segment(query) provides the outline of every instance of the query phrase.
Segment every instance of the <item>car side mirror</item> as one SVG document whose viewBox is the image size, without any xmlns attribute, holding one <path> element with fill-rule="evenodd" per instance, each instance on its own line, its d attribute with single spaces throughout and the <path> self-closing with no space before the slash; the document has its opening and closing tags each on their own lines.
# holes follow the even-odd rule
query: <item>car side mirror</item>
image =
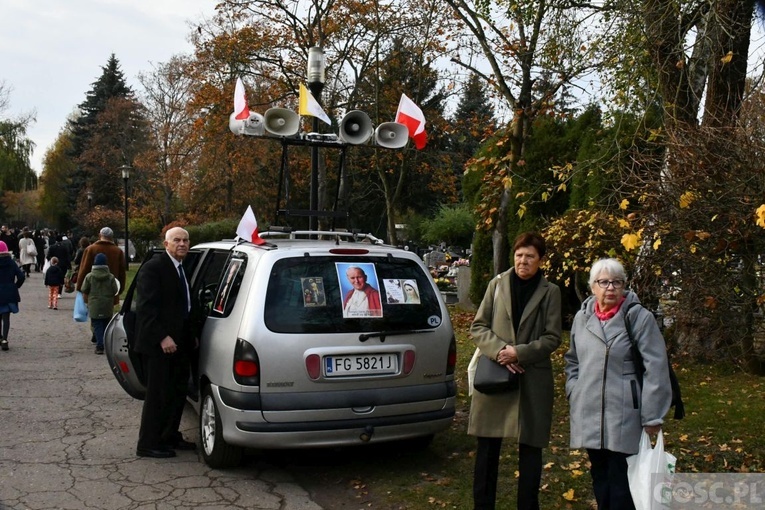
<svg viewBox="0 0 765 510">
<path fill-rule="evenodd" d="M 199 291 L 199 301 L 202 309 L 207 313 L 209 313 L 212 304 L 214 300 L 214 295 L 212 287 L 209 286 L 204 288 Z"/>
</svg>

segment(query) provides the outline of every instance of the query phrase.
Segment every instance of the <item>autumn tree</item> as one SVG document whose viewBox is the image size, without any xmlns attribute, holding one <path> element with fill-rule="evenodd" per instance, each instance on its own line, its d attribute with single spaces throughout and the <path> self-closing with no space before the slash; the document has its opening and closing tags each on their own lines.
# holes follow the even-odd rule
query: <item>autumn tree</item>
<svg viewBox="0 0 765 510">
<path fill-rule="evenodd" d="M 380 67 L 377 75 L 371 74 L 359 88 L 359 100 L 365 100 L 362 110 L 395 112 L 403 92 L 420 106 L 427 121 L 428 143 L 424 150 L 417 150 L 412 147 L 395 151 L 380 149 L 357 152 L 354 158 L 354 178 L 357 185 L 350 200 L 351 209 L 359 213 L 363 211 L 369 218 L 374 210 L 385 223 L 380 225 L 387 233 L 389 242 L 397 244 L 395 224 L 403 211 L 414 204 L 417 209 L 427 215 L 435 214 L 442 203 L 455 203 L 457 196 L 456 179 L 451 170 L 453 155 L 449 150 L 448 139 L 445 132 L 447 125 L 443 115 L 445 95 L 438 87 L 439 77 L 437 70 L 423 61 L 422 51 L 419 47 L 406 44 L 402 38 L 397 38 L 387 54 L 382 55 L 385 65 Z"/>
<path fill-rule="evenodd" d="M 603 187 L 581 196 L 614 216 L 623 232 L 620 249 L 627 248 L 632 269 L 632 286 L 650 308 L 671 301 L 672 336 L 679 350 L 704 358 L 727 356 L 744 361 L 755 372 L 763 369 L 753 342 L 757 305 L 763 292 L 757 281 L 756 263 L 763 248 L 754 214 L 763 194 L 759 157 L 761 140 L 754 119 L 743 115 L 759 87 L 747 84 L 748 55 L 755 1 L 671 1 L 649 0 L 639 3 L 616 0 L 587 6 L 611 21 L 610 31 L 601 33 L 604 64 L 600 69 L 603 83 L 610 83 L 608 99 L 622 110 L 613 115 L 614 124 L 626 127 L 619 134 L 624 142 L 615 159 L 603 160 L 597 173 L 603 176 Z M 572 183 L 579 178 L 574 171 Z"/>
<path fill-rule="evenodd" d="M 193 101 L 197 88 L 190 57 L 178 55 L 173 57 L 166 63 L 155 65 L 152 73 L 139 73 L 139 81 L 142 86 L 140 97 L 144 106 L 149 135 L 147 149 L 136 156 L 134 165 L 141 170 L 134 184 L 136 207 L 144 218 L 153 220 L 158 228 L 175 220 L 178 214 L 186 211 L 184 204 L 194 206 L 186 200 L 193 195 L 194 179 L 202 147 L 200 131 L 204 111 L 195 109 Z"/>
<path fill-rule="evenodd" d="M 458 53 L 451 60 L 482 77 L 499 95 L 512 115 L 506 138 L 507 146 L 503 154 L 475 162 L 485 168 L 487 196 L 479 208 L 479 224 L 492 232 L 492 257 L 494 274 L 503 271 L 510 265 L 509 218 L 520 210 L 513 208 L 515 196 L 514 179 L 526 163 L 525 151 L 535 118 L 554 110 L 565 89 L 593 65 L 593 53 L 598 47 L 596 20 L 591 20 L 585 28 L 580 10 L 569 3 L 527 0 L 521 2 L 501 0 L 489 1 L 445 0 L 469 36 L 455 38 Z M 479 52 L 486 63 L 485 68 L 479 68 L 471 58 Z"/>
<path fill-rule="evenodd" d="M 31 122 L 34 122 L 34 114 L 21 115 L 14 118 L 2 116 L 3 111 L 10 106 L 10 88 L 0 81 L 0 218 L 4 219 L 12 213 L 6 210 L 6 201 L 4 195 L 8 192 L 20 192 L 37 189 L 37 176 L 31 167 L 30 160 L 34 144 L 27 136 L 27 130 Z M 16 208 L 16 221 L 23 221 L 24 217 L 18 217 L 18 208 Z"/>
<path fill-rule="evenodd" d="M 409 49 L 423 65 L 435 59 L 431 48 L 444 26 L 433 16 L 440 15 L 436 2 L 391 4 L 386 2 L 338 1 L 315 0 L 298 2 L 252 1 L 228 1 L 219 5 L 217 16 L 212 24 L 202 27 L 197 42 L 196 59 L 207 69 L 208 77 L 222 85 L 224 80 L 232 90 L 236 75 L 241 75 L 247 87 L 251 109 L 263 113 L 270 105 L 296 109 L 298 86 L 306 81 L 307 50 L 313 46 L 323 46 L 327 60 L 327 80 L 319 100 L 334 122 L 333 127 L 321 126 L 321 131 L 337 133 L 337 123 L 348 110 L 359 109 L 369 114 L 374 124 L 393 120 L 398 99 L 404 90 L 400 88 L 385 90 L 377 88 L 395 39 L 407 38 L 418 43 Z M 356 189 L 368 175 L 355 174 L 353 183 L 342 181 L 339 169 L 340 151 L 323 150 L 319 160 L 319 210 L 332 210 L 339 184 L 341 197 L 349 197 L 350 185 Z M 310 172 L 308 151 L 298 147 L 289 150 L 290 193 L 291 207 L 307 209 Z M 382 206 L 380 215 L 373 211 L 373 217 L 384 218 L 381 228 L 386 229 L 394 222 L 400 197 L 392 198 L 397 185 L 387 187 L 379 182 L 365 187 L 365 205 L 371 200 Z M 271 148 L 269 154 L 276 154 L 276 162 L 263 169 L 272 171 L 280 169 L 278 147 L 265 141 L 239 140 L 230 143 Z M 357 168 L 356 161 L 369 161 L 362 147 L 349 149 L 346 161 L 347 176 Z M 411 84 L 410 93 L 419 89 L 417 72 L 421 65 L 406 69 Z M 274 155 L 264 157 L 262 149 L 252 161 L 274 162 Z M 413 100 L 427 103 L 430 97 L 416 96 Z M 438 115 L 427 122 L 438 127 Z M 226 94 L 227 113 L 230 113 L 230 95 Z M 269 182 L 270 195 L 278 188 Z M 233 167 L 227 170 L 227 176 L 236 171 Z M 224 137 L 219 137 L 220 143 L 228 143 Z M 428 30 L 428 37 L 422 37 L 423 30 Z M 397 166 L 387 168 L 398 172 Z M 261 171 L 253 173 L 261 178 Z"/>
<path fill-rule="evenodd" d="M 462 89 L 459 102 L 451 120 L 450 137 L 450 148 L 454 155 L 454 169 L 458 182 L 461 183 L 461 178 L 468 160 L 473 157 L 483 141 L 495 133 L 497 128 L 494 109 L 489 100 L 488 85 L 476 73 L 470 73 L 469 77 Z"/>
<path fill-rule="evenodd" d="M 102 68 L 102 73 L 86 94 L 86 99 L 79 106 L 79 113 L 68 120 L 68 128 L 71 134 L 71 145 L 68 157 L 75 163 L 73 172 L 69 178 L 64 201 L 70 214 L 57 226 L 64 230 L 77 224 L 77 214 L 82 212 L 86 202 L 85 195 L 88 190 L 98 193 L 94 203 L 110 207 L 117 207 L 120 195 L 115 188 L 120 182 L 116 168 L 122 165 L 131 165 L 136 152 L 131 146 L 134 129 L 140 121 L 139 105 L 135 100 L 133 92 L 127 85 L 117 57 L 113 53 Z M 104 144 L 108 139 L 114 144 L 102 155 L 97 152 L 104 149 Z M 105 189 L 96 189 L 97 183 L 109 183 Z M 128 115 L 124 111 L 126 104 L 135 110 Z M 114 110 L 105 116 L 101 115 L 110 107 Z M 117 159 L 105 160 L 106 153 Z M 97 138 L 98 148 L 90 144 Z M 110 177 L 116 181 L 109 181 Z"/>
<path fill-rule="evenodd" d="M 229 130 L 227 120 L 233 109 L 234 88 L 237 77 L 242 77 L 251 111 L 261 113 L 271 106 L 285 106 L 280 102 L 286 93 L 276 77 L 279 72 L 272 42 L 271 24 L 258 24 L 246 9 L 224 3 L 219 5 L 217 15 L 192 35 L 196 51 L 188 66 L 195 86 L 188 105 L 194 116 L 194 131 L 200 145 L 199 159 L 188 175 L 188 186 L 177 195 L 185 205 L 188 219 L 205 218 L 214 220 L 241 216 L 248 205 L 252 205 L 256 215 L 261 221 L 271 217 L 279 187 L 280 149 L 279 144 L 269 140 L 235 136 Z"/>
<path fill-rule="evenodd" d="M 44 217 L 50 225 L 66 225 L 70 212 L 68 204 L 62 191 L 68 189 L 70 185 L 70 180 L 76 171 L 76 164 L 70 156 L 72 149 L 72 134 L 68 128 L 64 127 L 59 133 L 52 146 L 47 149 L 43 159 L 43 171 L 40 178 L 41 186 L 40 202 L 39 206 Z"/>
</svg>

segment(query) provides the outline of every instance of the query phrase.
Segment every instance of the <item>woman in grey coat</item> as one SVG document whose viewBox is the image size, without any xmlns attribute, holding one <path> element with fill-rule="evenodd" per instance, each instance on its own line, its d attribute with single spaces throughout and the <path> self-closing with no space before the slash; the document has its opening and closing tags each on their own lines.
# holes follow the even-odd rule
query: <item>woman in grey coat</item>
<svg viewBox="0 0 765 510">
<path fill-rule="evenodd" d="M 518 442 L 519 470 L 517 509 L 539 509 L 538 495 L 542 469 L 542 449 L 548 445 L 551 427 L 554 385 L 550 355 L 559 347 L 561 340 L 561 297 L 559 288 L 545 279 L 539 268 L 546 251 L 544 239 L 536 233 L 524 233 L 513 242 L 514 267 L 496 277 L 490 282 L 470 330 L 472 337 L 481 354 L 520 374 L 520 388 L 516 391 L 489 395 L 474 391 L 472 395 L 468 433 L 477 436 L 477 448 L 473 490 L 475 510 L 493 510 L 495 506 L 500 451 L 503 438 L 512 438 Z"/>
<path fill-rule="evenodd" d="M 585 300 L 572 325 L 569 350 L 566 354 L 566 393 L 570 407 L 570 448 L 586 448 L 590 459 L 594 493 L 599 509 L 634 509 L 627 477 L 627 457 L 637 453 L 642 430 L 653 436 L 660 432 L 664 417 L 670 408 L 671 392 L 665 342 L 651 312 L 641 306 L 634 292 L 625 291 L 626 273 L 621 263 L 614 259 L 602 259 L 593 264 L 589 281 L 593 295 Z M 629 312 L 629 323 L 645 368 L 642 387 L 637 376 L 631 341 L 625 327 L 625 311 Z"/>
</svg>

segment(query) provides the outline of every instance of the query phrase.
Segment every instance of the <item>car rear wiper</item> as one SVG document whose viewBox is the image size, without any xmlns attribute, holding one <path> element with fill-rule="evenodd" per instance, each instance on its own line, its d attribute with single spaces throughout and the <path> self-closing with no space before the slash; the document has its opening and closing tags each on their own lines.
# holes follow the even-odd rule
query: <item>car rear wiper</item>
<svg viewBox="0 0 765 510">
<path fill-rule="evenodd" d="M 396 336 L 410 334 L 433 333 L 435 330 L 405 330 L 401 331 L 383 331 L 371 333 L 363 333 L 359 335 L 359 341 L 364 342 L 370 338 L 379 337 L 381 342 L 384 342 L 387 336 Z"/>
</svg>

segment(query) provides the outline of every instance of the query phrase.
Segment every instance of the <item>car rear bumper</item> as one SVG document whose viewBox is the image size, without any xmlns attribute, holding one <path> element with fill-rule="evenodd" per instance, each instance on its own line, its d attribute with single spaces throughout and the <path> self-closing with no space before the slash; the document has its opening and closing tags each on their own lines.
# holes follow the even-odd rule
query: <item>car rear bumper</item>
<svg viewBox="0 0 765 510">
<path fill-rule="evenodd" d="M 360 397 L 348 400 L 349 392 L 334 396 L 346 403 L 333 409 L 327 407 L 326 393 L 314 397 L 313 404 L 310 408 L 285 410 L 286 405 L 283 401 L 278 411 L 264 411 L 260 409 L 240 409 L 228 405 L 235 402 L 241 404 L 243 400 L 263 401 L 255 398 L 258 394 L 237 392 L 213 386 L 213 394 L 218 402 L 218 408 L 223 426 L 223 437 L 227 443 L 244 447 L 265 449 L 282 448 L 350 446 L 371 442 L 394 441 L 432 435 L 447 429 L 452 423 L 455 412 L 454 382 L 426 385 L 443 387 L 439 398 L 403 403 L 399 397 L 393 402 L 369 404 L 357 407 L 348 404 L 361 404 Z M 303 396 L 286 400 L 293 403 L 303 401 Z M 374 390 L 387 395 L 388 391 Z M 407 393 L 399 388 L 398 394 Z"/>
</svg>

